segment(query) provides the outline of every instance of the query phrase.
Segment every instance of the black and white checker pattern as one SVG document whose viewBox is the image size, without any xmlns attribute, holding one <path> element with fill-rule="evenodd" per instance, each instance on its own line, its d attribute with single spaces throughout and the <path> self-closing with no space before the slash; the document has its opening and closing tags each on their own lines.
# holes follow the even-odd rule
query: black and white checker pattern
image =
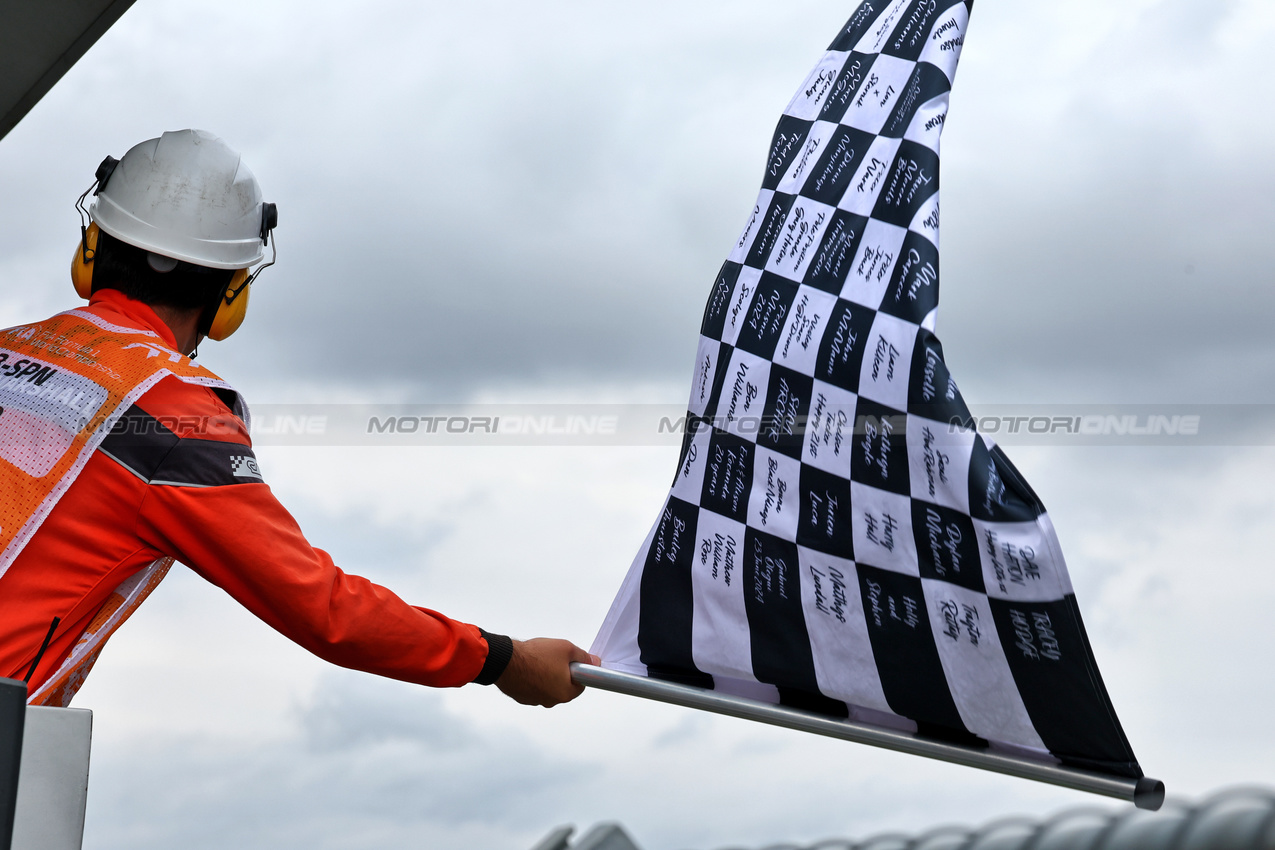
<svg viewBox="0 0 1275 850">
<path fill-rule="evenodd" d="M 939 282 L 939 141 L 972 0 L 864 0 L 783 113 L 770 148 L 757 203 L 710 293 L 702 325 L 689 408 L 690 427 L 671 492 L 594 644 L 605 665 L 959 740 L 991 742 L 1109 773 L 1142 775 L 1104 689 L 1086 638 L 1056 537 L 1042 505 L 999 448 L 979 434 L 947 368 L 934 328 Z"/>
</svg>

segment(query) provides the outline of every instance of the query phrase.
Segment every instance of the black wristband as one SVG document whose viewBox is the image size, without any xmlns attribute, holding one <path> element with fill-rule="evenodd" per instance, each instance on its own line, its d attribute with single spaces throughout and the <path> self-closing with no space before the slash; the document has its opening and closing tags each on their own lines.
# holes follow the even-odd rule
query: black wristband
<svg viewBox="0 0 1275 850">
<path fill-rule="evenodd" d="M 480 628 L 480 632 L 488 645 L 488 653 L 482 669 L 473 681 L 481 685 L 489 685 L 494 684 L 508 666 L 513 654 L 513 643 L 510 637 L 503 635 L 490 633 Z"/>
</svg>

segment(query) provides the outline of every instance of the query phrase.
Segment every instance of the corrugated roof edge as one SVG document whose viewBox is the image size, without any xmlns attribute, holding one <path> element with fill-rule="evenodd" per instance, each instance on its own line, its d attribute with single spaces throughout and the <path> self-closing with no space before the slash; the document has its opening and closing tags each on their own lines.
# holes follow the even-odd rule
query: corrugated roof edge
<svg viewBox="0 0 1275 850">
<path fill-rule="evenodd" d="M 1159 813 L 1130 808 L 1109 809 L 1090 807 L 1070 809 L 1039 821 L 1020 817 L 998 819 L 978 828 L 945 825 L 910 837 L 894 831 L 860 840 L 828 839 L 810 844 L 771 845 L 760 850 L 994 850 L 1194 850 L 1275 850 L 1275 789 L 1256 786 L 1242 786 L 1219 791 L 1196 803 L 1170 797 Z"/>
<path fill-rule="evenodd" d="M 1109 809 L 1090 806 L 1066 810 L 1041 820 L 1019 817 L 1000 818 L 977 828 L 953 825 L 941 826 L 912 836 L 894 831 L 860 840 L 832 838 L 809 844 L 771 844 L 755 850 L 1275 850 L 1275 789 L 1257 786 L 1240 786 L 1213 793 L 1197 803 L 1170 797 L 1158 813 L 1127 807 Z M 581 850 L 581 845 L 568 843 L 569 831 L 555 829 L 553 850 Z M 717 850 L 746 850 L 739 847 L 724 847 Z"/>
</svg>

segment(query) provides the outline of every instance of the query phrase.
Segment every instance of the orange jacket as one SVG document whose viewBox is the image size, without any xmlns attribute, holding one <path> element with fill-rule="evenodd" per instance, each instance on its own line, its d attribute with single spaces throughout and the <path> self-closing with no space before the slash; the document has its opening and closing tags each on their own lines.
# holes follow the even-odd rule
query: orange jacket
<svg viewBox="0 0 1275 850">
<path fill-rule="evenodd" d="M 297 524 L 256 473 L 249 434 L 217 391 L 167 377 L 144 395 L 124 419 L 129 426 L 111 433 L 0 581 L 0 676 L 24 679 L 55 617 L 61 620 L 29 683 L 32 691 L 58 668 L 114 587 L 159 557 L 170 555 L 225 591 L 270 626 L 323 659 L 339 665 L 423 685 L 458 686 L 473 681 L 490 685 L 503 671 L 513 649 L 509 639 L 408 604 L 387 589 L 338 568 L 327 553 L 309 545 Z M 111 289 L 95 293 L 87 309 L 114 324 L 153 331 L 175 349 L 174 334 L 150 307 Z"/>
</svg>

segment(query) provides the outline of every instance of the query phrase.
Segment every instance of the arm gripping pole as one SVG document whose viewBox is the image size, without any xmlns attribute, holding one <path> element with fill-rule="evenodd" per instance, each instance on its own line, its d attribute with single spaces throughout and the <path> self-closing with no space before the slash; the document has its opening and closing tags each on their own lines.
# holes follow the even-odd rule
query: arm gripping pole
<svg viewBox="0 0 1275 850">
<path fill-rule="evenodd" d="M 580 685 L 711 712 L 926 757 L 1133 802 L 1139 809 L 1158 810 L 1164 801 L 1165 788 L 1161 781 L 1148 778 L 1131 779 L 1072 768 L 1048 762 L 1028 760 L 992 750 L 980 749 L 918 737 L 909 733 L 884 729 L 777 705 L 765 704 L 710 690 L 628 674 L 595 666 L 572 663 L 572 679 Z"/>
</svg>

